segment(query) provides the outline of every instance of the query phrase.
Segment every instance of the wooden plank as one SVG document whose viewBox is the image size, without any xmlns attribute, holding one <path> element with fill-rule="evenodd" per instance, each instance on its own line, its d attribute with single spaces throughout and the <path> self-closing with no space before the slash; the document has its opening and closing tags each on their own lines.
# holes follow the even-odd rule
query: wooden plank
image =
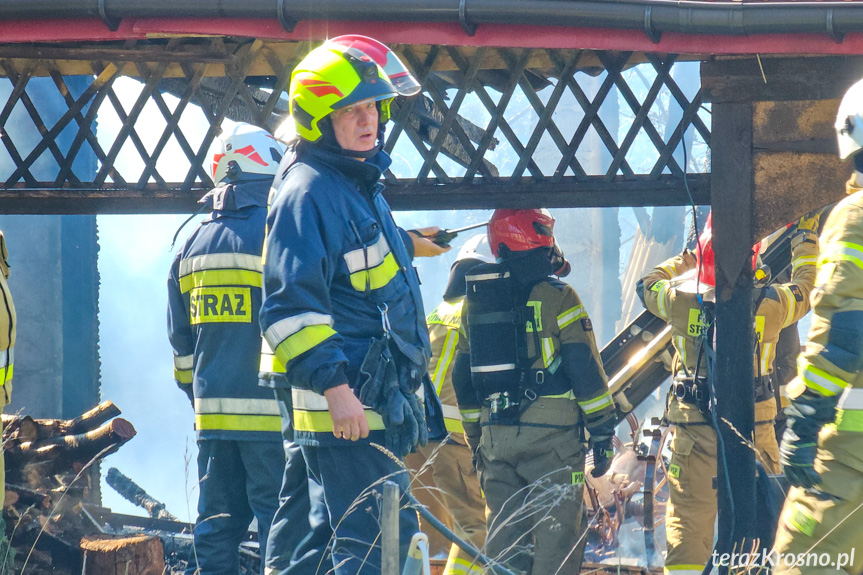
<svg viewBox="0 0 863 575">
<path fill-rule="evenodd" d="M 827 100 L 778 101 L 756 102 L 753 107 L 753 144 L 756 149 L 782 143 L 810 140 L 816 141 L 820 144 L 831 141 L 832 145 L 827 147 L 822 152 L 837 155 L 837 150 L 834 123 L 839 104 L 839 99 L 829 99 Z"/>
<path fill-rule="evenodd" d="M 225 51 L 213 48 L 209 43 L 202 43 L 200 38 L 189 37 L 182 40 L 182 45 L 171 51 L 164 50 L 167 40 L 154 39 L 130 48 L 119 42 L 78 43 L 66 46 L 47 44 L 0 44 L 0 58 L 12 59 L 20 70 L 31 60 L 56 60 L 61 75 L 88 75 L 98 73 L 90 67 L 90 61 L 171 62 L 165 73 L 165 78 L 180 78 L 184 76 L 180 64 L 207 64 L 205 77 L 225 76 L 225 63 L 233 59 L 231 55 L 245 42 L 225 41 Z M 264 45 L 284 63 L 303 56 L 318 42 L 267 40 Z M 526 65 L 528 69 L 553 70 L 556 66 L 545 50 L 534 50 Z M 490 49 L 483 57 L 481 70 L 510 70 L 510 64 L 495 51 Z M 274 70 L 270 59 L 262 53 L 250 66 L 250 75 L 260 76 L 277 75 L 281 70 Z M 595 51 L 586 51 L 579 63 L 579 69 L 593 72 L 604 68 Z M 435 60 L 434 71 L 449 72 L 461 70 L 460 66 L 447 54 Z M 413 44 L 411 48 L 422 60 L 433 46 L 425 44 Z M 642 53 L 635 53 L 629 61 L 630 65 L 646 63 L 649 57 Z M 470 60 L 479 48 L 475 46 L 463 46 L 458 49 Z M 704 59 L 703 55 L 680 55 L 678 61 L 695 61 Z M 570 49 L 555 50 L 567 61 L 578 50 Z M 136 78 L 137 71 L 132 65 L 122 71 Z M 35 76 L 48 75 L 45 67 L 34 71 Z M 405 45 L 390 44 L 396 52 L 401 53 Z"/>
<path fill-rule="evenodd" d="M 755 237 L 761 237 L 815 209 L 842 199 L 845 194 L 845 184 L 854 168 L 852 162 L 842 162 L 836 155 L 788 152 L 760 152 L 754 156 L 755 186 L 755 204 L 754 209 L 756 222 L 754 226 Z"/>
<path fill-rule="evenodd" d="M 474 209 L 549 207 L 606 207 L 672 205 L 689 205 L 689 198 L 682 181 L 669 177 L 658 180 L 639 179 L 604 182 L 599 175 L 585 181 L 570 177 L 557 184 L 535 182 L 528 177 L 515 184 L 508 182 L 490 183 L 458 181 L 447 185 L 419 184 L 412 181 L 389 184 L 384 193 L 389 203 L 397 210 Z M 63 214 L 192 213 L 200 207 L 196 201 L 208 190 L 198 187 L 186 190 L 178 183 L 169 183 L 167 188 L 151 184 L 141 189 L 123 188 L 90 189 L 72 188 L 50 189 L 45 182 L 42 188 L 29 188 L 21 185 L 0 191 L 0 214 Z M 705 205 L 710 201 L 710 174 L 690 174 L 688 178 L 690 190 L 696 204 Z"/>
<path fill-rule="evenodd" d="M 752 57 L 715 59 L 701 64 L 701 78 L 706 100 L 713 102 L 776 101 L 837 99 L 844 91 L 863 76 L 863 57 L 856 56 L 800 57 L 771 57 L 763 56 L 759 58 Z"/>
<path fill-rule="evenodd" d="M 755 200 L 754 209 L 755 215 L 754 232 L 757 239 L 819 207 L 840 200 L 844 194 L 844 184 L 852 170 L 851 164 L 838 159 L 833 123 L 839 100 L 806 100 L 802 101 L 757 102 L 753 104 L 753 129 Z"/>
<path fill-rule="evenodd" d="M 752 105 L 748 103 L 720 103 L 713 106 L 712 162 L 711 197 L 713 212 L 713 243 L 716 265 L 715 343 L 716 359 L 713 383 L 715 391 L 716 413 L 722 449 L 718 449 L 718 488 L 719 528 L 717 550 L 719 554 L 750 547 L 755 532 L 756 520 L 755 453 L 737 436 L 752 437 L 754 426 L 754 389 L 753 380 L 754 318 L 752 302 L 752 260 L 754 183 L 752 157 Z"/>
</svg>

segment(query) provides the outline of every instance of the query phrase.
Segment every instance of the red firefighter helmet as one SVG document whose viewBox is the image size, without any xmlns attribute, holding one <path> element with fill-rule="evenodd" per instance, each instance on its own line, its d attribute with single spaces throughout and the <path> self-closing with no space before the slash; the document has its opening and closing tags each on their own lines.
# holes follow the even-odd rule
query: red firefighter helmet
<svg viewBox="0 0 863 575">
<path fill-rule="evenodd" d="M 554 219 L 546 209 L 524 209 L 520 210 L 500 209 L 495 211 L 490 220 L 488 227 L 488 234 L 489 246 L 493 255 L 498 259 L 501 255 L 501 246 L 512 252 L 520 252 L 542 247 L 548 247 L 552 249 L 550 258 L 555 274 L 561 277 L 566 276 L 572 268 L 563 253 L 555 241 L 553 233 Z"/>
<path fill-rule="evenodd" d="M 498 209 L 493 213 L 488 226 L 488 236 L 490 249 L 495 257 L 500 257 L 500 246 L 502 245 L 514 252 L 530 250 L 540 247 L 554 247 L 553 227 L 555 220 L 546 209 Z"/>
<path fill-rule="evenodd" d="M 715 274 L 715 254 L 712 245 L 712 211 L 706 220 L 704 229 L 699 237 L 696 252 L 696 265 L 698 272 L 698 278 L 700 283 L 715 287 L 716 283 Z M 752 246 L 752 270 L 758 269 L 758 260 L 760 252 L 761 240 Z"/>
</svg>

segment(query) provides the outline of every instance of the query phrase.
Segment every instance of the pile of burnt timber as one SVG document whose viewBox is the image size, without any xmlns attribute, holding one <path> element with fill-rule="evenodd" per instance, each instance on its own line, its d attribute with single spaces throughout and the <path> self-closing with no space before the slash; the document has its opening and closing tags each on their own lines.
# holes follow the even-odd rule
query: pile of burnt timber
<svg viewBox="0 0 863 575">
<path fill-rule="evenodd" d="M 34 419 L 29 416 L 2 415 L 6 478 L 6 493 L 3 515 L 12 552 L 8 553 L 0 539 L 0 575 L 25 573 L 29 575 L 171 575 L 184 573 L 188 556 L 194 555 L 190 524 L 180 522 L 157 500 L 116 469 L 110 469 L 106 478 L 108 484 L 128 500 L 146 510 L 149 517 L 115 514 L 99 505 L 99 462 L 135 436 L 136 431 L 130 422 L 119 417 L 121 411 L 108 400 L 72 420 Z M 241 575 L 256 575 L 260 569 L 260 558 L 254 538 L 240 549 Z"/>
<path fill-rule="evenodd" d="M 29 416 L 2 415 L 3 441 L 6 469 L 6 494 L 3 511 L 8 537 L 14 552 L 14 573 L 20 573 L 26 563 L 26 573 L 80 574 L 82 570 L 81 538 L 103 530 L 86 504 L 97 501 L 99 475 L 97 463 L 134 437 L 136 432 L 130 421 L 117 417 L 121 412 L 112 402 L 104 402 L 77 418 L 69 420 L 35 419 Z"/>
</svg>

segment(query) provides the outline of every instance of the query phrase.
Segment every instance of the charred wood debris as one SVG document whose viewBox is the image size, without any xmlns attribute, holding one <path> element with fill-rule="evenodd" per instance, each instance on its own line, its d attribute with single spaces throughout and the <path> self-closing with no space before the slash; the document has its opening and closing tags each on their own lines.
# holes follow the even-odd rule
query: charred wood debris
<svg viewBox="0 0 863 575">
<path fill-rule="evenodd" d="M 113 453 L 135 436 L 136 430 L 130 422 L 120 417 L 120 409 L 107 400 L 73 420 L 35 419 L 26 415 L 2 415 L 6 489 L 3 516 L 6 526 L 6 542 L 0 543 L 0 574 L 57 575 L 171 575 L 183 573 L 192 549 L 192 525 L 179 521 L 165 509 L 165 505 L 152 497 L 130 479 L 114 468 L 109 469 L 105 482 L 126 499 L 145 510 L 148 517 L 118 514 L 99 505 L 99 466 L 102 459 Z M 241 547 L 241 575 L 253 575 L 259 573 L 260 559 L 256 543 L 251 539 Z"/>
<path fill-rule="evenodd" d="M 188 558 L 193 555 L 192 525 L 178 520 L 156 499 L 115 468 L 108 469 L 106 483 L 130 502 L 146 511 L 147 517 L 119 514 L 99 505 L 99 463 L 135 436 L 135 429 L 112 402 L 107 401 L 72 420 L 37 419 L 24 415 L 2 415 L 6 477 L 6 493 L 3 512 L 6 528 L 6 541 L 0 540 L 0 575 L 179 575 L 186 570 Z M 605 564 L 626 547 L 619 538 L 625 519 L 635 518 L 639 530 L 644 532 L 644 550 L 648 569 L 656 566 L 651 557 L 659 542 L 654 540 L 654 518 L 661 519 L 668 488 L 664 480 L 665 462 L 661 454 L 666 434 L 655 428 L 649 434 L 655 438 L 649 445 L 638 441 L 639 432 L 644 431 L 638 421 L 630 417 L 632 443 L 616 445 L 618 453 L 609 472 L 601 478 L 590 478 L 585 494 L 586 512 L 591 519 L 586 538 L 585 565 L 603 572 Z M 254 532 L 240 547 L 240 575 L 256 575 L 260 570 L 260 555 Z"/>
</svg>

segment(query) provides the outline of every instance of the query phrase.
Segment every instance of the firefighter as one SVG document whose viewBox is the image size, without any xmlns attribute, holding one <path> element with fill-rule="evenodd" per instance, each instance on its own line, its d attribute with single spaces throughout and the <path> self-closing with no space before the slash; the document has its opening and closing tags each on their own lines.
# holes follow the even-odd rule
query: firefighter
<svg viewBox="0 0 863 575">
<path fill-rule="evenodd" d="M 431 468 L 436 488 L 440 491 L 447 509 L 452 516 L 454 532 L 481 550 L 486 540 L 486 523 L 485 504 L 472 458 L 472 453 L 466 442 L 462 420 L 452 383 L 453 362 L 461 333 L 461 316 L 465 295 L 465 276 L 476 266 L 483 263 L 494 263 L 486 234 L 472 236 L 462 247 L 452 267 L 442 302 L 427 316 L 432 352 L 432 358 L 429 368 L 433 384 L 443 406 L 443 414 L 448 435 L 444 442 L 431 442 L 419 451 L 424 460 L 431 460 Z M 480 574 L 481 567 L 453 543 L 444 570 L 445 575 Z"/>
<path fill-rule="evenodd" d="M 285 459 L 281 443 L 279 409 L 272 391 L 258 386 L 261 338 L 257 319 L 262 297 L 262 253 L 268 192 L 284 148 L 264 130 L 241 122 L 220 137 L 221 150 L 213 158 L 213 179 L 218 185 L 200 200 L 213 211 L 190 236 L 175 256 L 169 276 L 168 334 L 174 351 L 175 381 L 193 403 L 199 450 L 198 459 L 199 486 L 198 515 L 187 573 L 236 575 L 239 567 L 238 547 L 246 534 L 253 517 L 257 519 L 260 548 L 265 548 L 270 525 L 278 504 L 278 497 Z"/>
<path fill-rule="evenodd" d="M 577 548 L 582 515 L 585 455 L 580 433 L 583 426 L 589 434 L 595 463 L 594 476 L 602 476 L 610 467 L 616 417 L 588 314 L 573 288 L 552 276 L 565 276 L 570 268 L 553 237 L 554 220 L 546 210 L 496 210 L 489 223 L 488 241 L 498 263 L 477 265 L 467 275 L 462 321 L 468 336 L 460 338 L 453 379 L 467 440 L 474 451 L 475 462 L 489 509 L 486 554 L 520 571 L 537 575 L 550 573 L 577 574 L 581 558 Z"/>
<path fill-rule="evenodd" d="M 407 490 L 408 475 L 397 459 L 428 440 L 423 402 L 424 386 L 433 394 L 427 372 L 430 350 L 417 275 L 411 263 L 413 256 L 435 256 L 447 250 L 427 239 L 437 228 L 406 232 L 395 225 L 378 181 L 391 162 L 379 145 L 394 96 L 415 94 L 421 88 L 402 65 L 403 73 L 388 75 L 377 59 L 360 50 L 328 43 L 310 52 L 294 69 L 288 94 L 297 137 L 280 169 L 267 222 L 261 328 L 273 354 L 274 370 L 285 373 L 285 381 L 291 388 L 293 432 L 307 463 L 309 476 L 323 487 L 323 501 L 312 501 L 311 523 L 325 519 L 334 533 L 332 564 L 337 575 L 380 572 L 379 528 L 378 500 L 385 476 Z M 400 513 L 401 560 L 405 560 L 410 539 L 418 527 L 416 513 L 405 507 Z M 384 453 L 371 443 L 386 445 L 392 453 Z"/>
<path fill-rule="evenodd" d="M 668 472 L 670 491 L 666 512 L 667 555 L 665 562 L 665 574 L 696 575 L 701 573 L 711 555 L 717 500 L 713 483 L 717 462 L 717 442 L 711 410 L 707 362 L 715 281 L 714 251 L 712 245 L 712 218 L 708 217 L 705 228 L 698 241 L 696 252 L 687 251 L 666 261 L 649 271 L 639 282 L 636 289 L 646 308 L 671 325 L 675 354 L 672 367 L 673 381 L 668 397 L 665 418 L 674 428 Z M 767 286 L 765 268 L 757 268 L 759 244 L 754 247 L 753 264 L 758 285 L 755 291 L 755 336 L 753 399 L 755 403 L 755 432 L 754 443 L 758 460 L 769 473 L 778 473 L 778 444 L 773 426 L 777 410 L 773 374 L 776 346 L 781 330 L 801 319 L 809 310 L 808 296 L 814 281 L 814 262 L 817 251 L 817 220 L 809 219 L 798 223 L 799 232 L 792 240 L 793 271 L 789 283 Z"/>
<path fill-rule="evenodd" d="M 848 196 L 833 209 L 822 231 L 815 286 L 812 296 L 813 316 L 805 350 L 798 363 L 798 376 L 789 386 L 790 405 L 786 410 L 788 422 L 781 446 L 782 467 L 792 487 L 785 502 L 776 538 L 775 550 L 782 560 L 777 562 L 776 571 L 781 574 L 863 573 L 863 551 L 858 548 L 863 492 L 863 386 L 863 214 L 863 109 L 863 81 L 859 81 L 846 92 L 839 107 L 836 123 L 840 159 L 853 158 L 855 170 L 846 186 Z M 827 554 L 829 564 L 811 560 L 808 553 Z M 788 560 L 799 553 L 800 563 Z"/>
<path fill-rule="evenodd" d="M 0 292 L 2 296 L 4 305 L 0 308 L 0 386 L 2 386 L 2 397 L 0 397 L 0 411 L 11 402 L 14 359 L 14 349 L 16 338 L 16 328 L 17 320 L 15 308 L 7 281 L 10 271 L 6 242 L 2 232 L 0 232 L 0 274 Z M 5 497 L 5 463 L 0 457 L 0 501 Z M 0 547 L 7 554 L 5 530 L 0 539 L 3 543 Z M 0 571 L 5 571 L 6 565 L 0 565 Z M 0 455 L 2 455 L 2 445 L 0 445 Z"/>
</svg>

